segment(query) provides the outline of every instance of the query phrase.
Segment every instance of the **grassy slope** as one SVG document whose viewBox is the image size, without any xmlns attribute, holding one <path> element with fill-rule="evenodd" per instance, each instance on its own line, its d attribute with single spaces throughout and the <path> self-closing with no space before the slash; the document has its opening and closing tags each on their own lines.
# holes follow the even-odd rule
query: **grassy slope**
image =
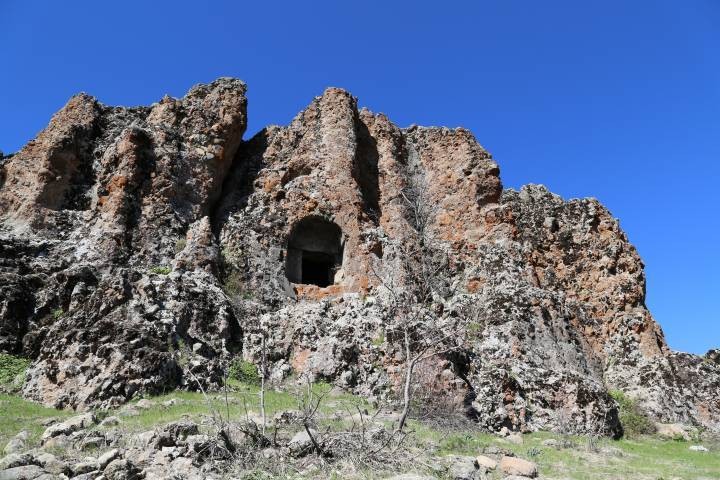
<svg viewBox="0 0 720 480">
<path fill-rule="evenodd" d="M 468 431 L 446 434 L 415 424 L 414 427 L 419 437 L 437 445 L 439 454 L 476 455 L 484 446 L 493 445 L 513 451 L 520 457 L 530 459 L 538 464 L 541 477 L 549 479 L 595 480 L 641 479 L 662 480 L 679 479 L 695 480 L 702 479 L 720 479 L 720 448 L 716 444 L 706 445 L 712 449 L 709 453 L 689 451 L 689 442 L 662 440 L 650 437 L 635 439 L 623 439 L 616 441 L 605 439 L 600 440 L 598 453 L 593 453 L 586 448 L 586 439 L 582 437 L 571 437 L 577 446 L 569 449 L 558 449 L 541 445 L 543 440 L 560 437 L 547 432 L 539 432 L 523 436 L 524 445 L 515 445 L 493 435 Z"/>
<path fill-rule="evenodd" d="M 542 446 L 541 441 L 556 436 L 542 432 L 524 436 L 524 445 L 514 445 L 492 435 L 470 430 L 447 433 L 411 421 L 411 427 L 415 432 L 412 442 L 419 451 L 433 451 L 437 455 L 453 454 L 476 455 L 484 447 L 492 444 L 513 451 L 520 457 L 529 458 L 538 463 L 542 477 L 548 479 L 599 480 L 634 479 L 662 480 L 679 479 L 720 479 L 720 451 L 717 445 L 709 445 L 713 451 L 706 453 L 688 451 L 689 443 L 645 438 L 636 440 L 600 441 L 601 453 L 591 453 L 585 447 L 585 439 L 578 437 L 574 439 L 578 446 L 572 449 L 558 449 Z M 141 410 L 134 416 L 123 416 L 123 429 L 130 431 L 143 431 L 168 422 L 185 418 L 201 420 L 210 413 L 203 394 L 188 392 L 174 392 L 154 399 L 155 404 L 152 408 Z M 20 430 L 28 430 L 36 442 L 43 429 L 41 422 L 49 418 L 64 418 L 74 413 L 46 408 L 14 396 L 0 395 L 0 448 Z M 213 408 L 226 414 L 228 408 L 232 419 L 243 418 L 247 409 L 257 412 L 257 387 L 236 385 L 228 395 L 229 401 L 227 407 L 222 392 L 209 395 Z M 350 395 L 331 393 L 325 398 L 323 410 L 326 415 L 335 412 L 346 415 L 354 410 L 354 405 L 367 407 L 362 400 Z M 266 394 L 266 407 L 270 418 L 278 411 L 297 408 L 297 399 L 292 393 L 271 391 Z M 328 391 L 329 387 L 325 385 L 314 386 L 315 392 Z M 163 407 L 161 403 L 171 399 L 177 400 L 174 405 Z M 122 414 L 122 409 L 107 414 Z"/>
<path fill-rule="evenodd" d="M 60 419 L 71 416 L 74 412 L 63 410 L 57 410 L 45 407 L 28 401 L 16 396 L 4 394 L 0 394 L 0 453 L 10 438 L 24 429 L 30 433 L 30 443 L 35 445 L 45 428 L 42 424 L 43 421 L 53 418 Z"/>
</svg>

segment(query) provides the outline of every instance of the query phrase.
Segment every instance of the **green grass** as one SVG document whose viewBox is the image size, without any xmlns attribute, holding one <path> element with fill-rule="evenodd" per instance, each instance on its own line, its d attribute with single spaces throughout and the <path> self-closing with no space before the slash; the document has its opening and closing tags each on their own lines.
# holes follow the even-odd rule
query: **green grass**
<svg viewBox="0 0 720 480">
<path fill-rule="evenodd" d="M 12 355 L 3 353 L 0 353 L 0 392 L 13 392 L 20 389 L 25 379 L 25 373 L 30 364 L 30 360 Z"/>
<path fill-rule="evenodd" d="M 245 418 L 246 412 L 251 415 L 259 415 L 259 386 L 229 380 L 228 401 L 226 405 L 224 392 L 216 392 L 208 393 L 207 398 L 200 392 L 176 391 L 165 395 L 148 398 L 154 402 L 153 408 L 138 411 L 138 415 L 123 417 L 123 426 L 133 430 L 148 430 L 159 424 L 185 419 L 199 420 L 204 416 L 211 415 L 213 410 L 224 417 L 229 416 L 232 421 L 237 421 Z M 321 413 L 331 413 L 353 405 L 367 406 L 365 401 L 350 394 L 342 393 L 329 393 L 332 387 L 323 383 L 317 383 L 312 386 L 314 394 L 327 393 L 320 408 Z M 265 394 L 265 403 L 266 413 L 269 419 L 276 413 L 287 410 L 293 410 L 298 408 L 296 393 L 290 390 L 279 391 L 268 389 Z M 175 398 L 176 404 L 164 408 L 161 403 Z M 108 412 L 113 415 L 119 412 Z"/>
<path fill-rule="evenodd" d="M 35 444 L 46 427 L 42 426 L 42 422 L 50 418 L 56 418 L 60 419 L 68 417 L 74 414 L 74 412 L 49 408 L 23 399 L 17 396 L 12 395 L 0 394 L 0 447 L 4 448 L 5 444 L 13 437 L 20 432 L 24 430 L 28 431 L 30 435 L 30 443 Z"/>
<path fill-rule="evenodd" d="M 470 431 L 460 432 L 441 432 L 411 421 L 410 425 L 414 430 L 419 441 L 436 446 L 438 454 L 478 455 L 486 445 L 494 445 L 511 451 L 521 458 L 530 459 L 529 450 L 540 451 L 531 460 L 538 464 L 540 475 L 547 479 L 600 480 L 614 480 L 626 478 L 636 480 L 661 480 L 680 479 L 687 480 L 720 478 L 720 448 L 716 445 L 709 444 L 710 452 L 691 452 L 688 447 L 693 443 L 663 440 L 648 436 L 619 440 L 601 439 L 599 443 L 600 453 L 593 453 L 586 448 L 587 440 L 583 437 L 571 437 L 576 444 L 576 448 L 558 449 L 541 445 L 543 440 L 561 437 L 547 432 L 538 432 L 523 436 L 523 445 L 516 445 L 487 433 Z"/>
<path fill-rule="evenodd" d="M 476 430 L 444 431 L 413 421 L 408 422 L 414 433 L 409 443 L 413 451 L 440 456 L 452 454 L 473 456 L 481 453 L 484 447 L 492 445 L 512 451 L 519 457 L 529 459 L 537 463 L 541 477 L 547 480 L 613 480 L 622 479 L 645 480 L 675 479 L 690 480 L 720 478 L 720 443 L 699 442 L 710 448 L 710 452 L 693 452 L 688 449 L 690 442 L 662 440 L 648 436 L 616 441 L 602 438 L 599 443 L 600 452 L 587 450 L 585 437 L 569 437 L 577 445 L 573 448 L 559 449 L 541 445 L 544 440 L 560 436 L 546 432 L 538 432 L 523 436 L 523 445 L 516 445 L 496 436 Z M 101 413 L 122 416 L 122 428 L 128 432 L 146 431 L 166 423 L 183 419 L 200 421 L 211 412 L 203 393 L 176 391 L 168 394 L 150 398 L 154 403 L 150 409 L 139 409 L 136 416 L 122 415 L 123 408 Z M 29 430 L 32 442 L 36 442 L 44 429 L 40 422 L 50 417 L 63 418 L 77 414 L 70 411 L 61 411 L 41 406 L 11 395 L 0 395 L 0 447 L 21 430 Z M 212 408 L 223 415 L 229 414 L 232 421 L 244 419 L 246 408 L 253 415 L 258 415 L 258 386 L 231 381 L 226 406 L 224 391 L 207 394 Z M 322 423 L 334 429 L 348 428 L 347 414 L 355 412 L 355 406 L 372 411 L 364 400 L 350 394 L 333 391 L 329 384 L 320 383 L 312 386 L 313 394 L 325 394 L 320 412 L 329 416 Z M 292 385 L 281 391 L 270 390 L 266 392 L 266 408 L 269 419 L 278 411 L 298 409 L 296 388 Z M 166 407 L 161 403 L 175 398 L 176 404 Z M 365 472 L 366 478 L 377 478 L 377 472 Z M 492 478 L 500 479 L 497 471 Z M 338 414 L 340 418 L 334 418 L 331 414 Z"/>
</svg>

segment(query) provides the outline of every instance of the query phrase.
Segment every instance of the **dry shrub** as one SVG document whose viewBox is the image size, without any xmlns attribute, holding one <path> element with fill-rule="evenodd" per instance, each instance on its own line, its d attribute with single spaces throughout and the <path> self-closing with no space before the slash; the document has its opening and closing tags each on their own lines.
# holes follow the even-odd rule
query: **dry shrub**
<svg viewBox="0 0 720 480">
<path fill-rule="evenodd" d="M 467 385 L 452 372 L 450 362 L 434 357 L 422 361 L 418 366 L 414 376 L 411 413 L 413 418 L 431 426 L 443 429 L 462 429 L 474 426 L 474 422 L 466 415 L 466 401 L 468 392 Z"/>
</svg>

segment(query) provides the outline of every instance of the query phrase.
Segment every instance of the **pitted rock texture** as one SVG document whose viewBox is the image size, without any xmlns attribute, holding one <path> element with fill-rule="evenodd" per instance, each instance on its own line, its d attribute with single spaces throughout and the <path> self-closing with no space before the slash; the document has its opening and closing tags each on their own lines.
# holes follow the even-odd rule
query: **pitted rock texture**
<svg viewBox="0 0 720 480">
<path fill-rule="evenodd" d="M 34 359 L 23 394 L 46 404 L 79 408 L 116 405 L 139 395 L 203 383 L 217 386 L 226 363 L 237 357 L 259 361 L 259 325 L 266 327 L 271 380 L 278 381 L 303 372 L 372 398 L 392 398 L 404 367 L 401 347 L 384 333 L 389 313 L 378 274 L 399 261 L 394 244 L 410 241 L 409 211 L 403 195 L 409 185 L 423 184 L 436 211 L 429 227 L 452 262 L 446 275 L 453 288 L 436 299 L 439 315 L 456 316 L 470 306 L 477 315 L 472 335 L 462 352 L 421 364 L 419 376 L 450 398 L 487 429 L 531 430 L 569 424 L 577 431 L 619 432 L 617 406 L 607 392 L 617 388 L 636 398 L 659 421 L 696 423 L 720 431 L 720 374 L 715 357 L 673 353 L 646 307 L 643 263 L 612 215 L 596 199 L 565 200 L 534 184 L 518 191 L 502 189 L 498 165 L 467 129 L 397 127 L 386 116 L 358 108 L 356 99 L 341 89 L 329 88 L 285 127 L 271 126 L 245 141 L 246 113 L 245 85 L 237 79 L 223 79 L 193 88 L 182 100 L 166 97 L 149 108 L 106 107 L 84 93 L 72 98 L 39 136 L 15 155 L 2 158 L 0 174 L 0 349 Z M 287 272 L 299 268 L 288 241 L 307 219 L 340 227 L 342 252 L 327 287 L 289 282 Z M 323 277 L 329 257 L 313 253 L 312 263 L 301 267 Z M 303 244 L 321 250 L 316 237 Z"/>
</svg>

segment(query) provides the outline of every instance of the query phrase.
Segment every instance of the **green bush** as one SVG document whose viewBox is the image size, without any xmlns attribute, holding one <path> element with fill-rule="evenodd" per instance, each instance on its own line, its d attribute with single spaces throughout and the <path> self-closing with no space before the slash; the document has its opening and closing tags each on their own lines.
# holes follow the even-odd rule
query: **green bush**
<svg viewBox="0 0 720 480">
<path fill-rule="evenodd" d="M 645 411 L 638 405 L 636 401 L 621 391 L 616 390 L 610 392 L 611 397 L 619 404 L 619 417 L 624 433 L 625 437 L 636 437 L 642 435 L 652 434 L 656 432 L 656 427 L 648 417 Z"/>
<path fill-rule="evenodd" d="M 52 311 L 52 315 L 54 319 L 59 319 L 64 313 L 63 309 L 61 308 L 57 308 Z"/>
<path fill-rule="evenodd" d="M 167 275 L 171 272 L 171 268 L 166 266 L 155 266 L 148 269 L 151 273 L 163 275 Z"/>
<path fill-rule="evenodd" d="M 0 353 L 0 391 L 13 392 L 19 390 L 24 382 L 25 378 L 25 373 L 30 364 L 30 360 L 12 355 L 8 354 Z"/>
<path fill-rule="evenodd" d="M 247 384 L 256 385 L 260 385 L 260 376 L 257 368 L 253 363 L 240 359 L 236 359 L 231 364 L 228 370 L 228 378 Z"/>
</svg>

